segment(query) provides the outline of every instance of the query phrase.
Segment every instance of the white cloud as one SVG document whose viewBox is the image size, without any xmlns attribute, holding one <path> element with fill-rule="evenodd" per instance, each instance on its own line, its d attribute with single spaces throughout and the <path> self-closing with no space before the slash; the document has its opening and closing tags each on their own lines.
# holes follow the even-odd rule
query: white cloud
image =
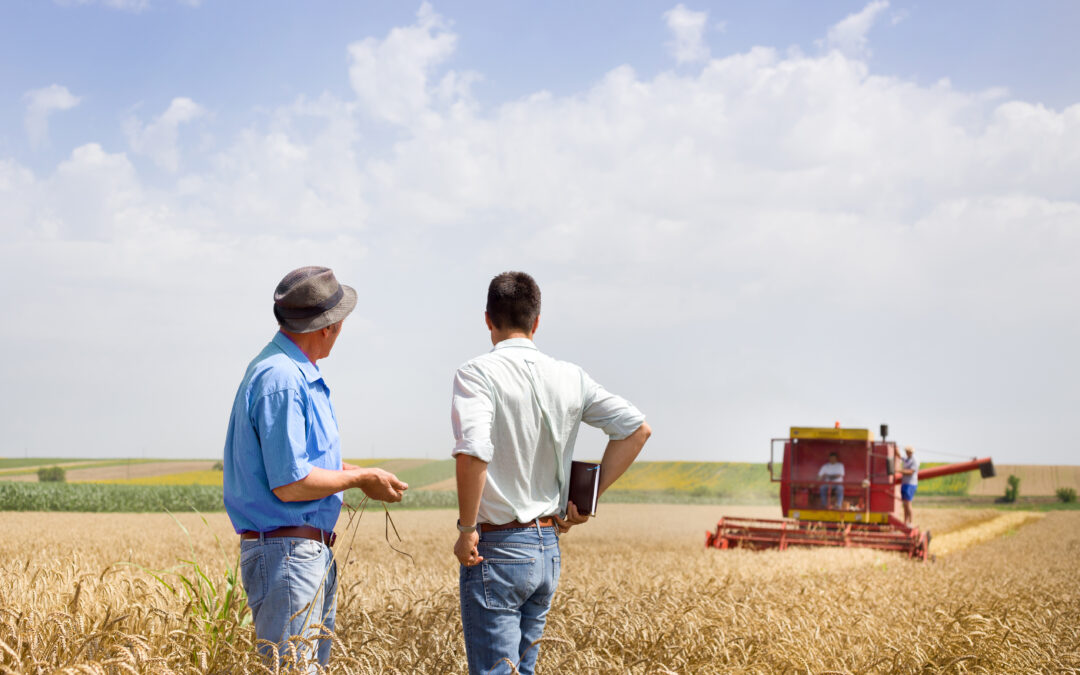
<svg viewBox="0 0 1080 675">
<path fill-rule="evenodd" d="M 130 146 L 134 152 L 148 156 L 160 167 L 173 172 L 179 170 L 180 152 L 178 144 L 179 130 L 180 126 L 204 116 L 206 112 L 204 108 L 185 96 L 173 99 L 165 112 L 146 125 L 134 118 L 128 120 L 126 129 Z"/>
<path fill-rule="evenodd" d="M 838 50 L 849 56 L 867 56 L 869 52 L 867 35 L 877 19 L 889 6 L 889 2 L 885 0 L 874 0 L 865 6 L 860 12 L 849 15 L 828 30 L 825 43 L 828 48 Z M 894 24 L 900 21 L 894 16 Z"/>
<path fill-rule="evenodd" d="M 352 86 L 365 110 L 375 118 L 398 124 L 408 124 L 420 120 L 431 119 L 429 110 L 433 103 L 453 104 L 467 96 L 470 74 L 447 73 L 439 83 L 432 84 L 433 71 L 451 56 L 456 46 L 457 36 L 449 30 L 449 23 L 435 12 L 430 4 L 425 1 L 418 11 L 416 25 L 394 28 L 384 39 L 368 38 L 349 45 L 349 76 Z"/>
<path fill-rule="evenodd" d="M 1080 104 L 1058 111 L 991 92 L 964 92 L 943 81 L 929 86 L 874 74 L 865 61 L 837 49 L 811 56 L 758 48 L 648 78 L 620 65 L 587 88 L 560 96 L 542 92 L 482 109 L 469 102 L 456 76 L 434 74 L 451 59 L 457 35 L 425 5 L 414 24 L 351 46 L 348 66 L 358 103 L 324 96 L 285 106 L 202 155 L 191 172 L 150 180 L 124 155 L 95 144 L 82 145 L 54 170 L 40 173 L 0 158 L 0 221 L 0 283 L 14 284 L 32 274 L 57 281 L 47 309 L 31 299 L 8 309 L 23 326 L 43 326 L 60 342 L 46 354 L 15 333 L 0 337 L 0 345 L 45 386 L 84 376 L 133 419 L 161 420 L 155 405 L 199 405 L 189 418 L 221 419 L 247 351 L 269 332 L 267 291 L 287 268 L 329 263 L 364 296 L 351 336 L 328 366 L 351 376 L 332 379 L 338 410 L 370 415 L 343 427 L 347 443 L 374 442 L 382 453 L 413 455 L 445 446 L 445 393 L 448 370 L 482 343 L 482 288 L 492 273 L 517 266 L 533 271 L 545 287 L 544 343 L 553 352 L 585 363 L 611 389 L 632 394 L 680 457 L 758 459 L 762 439 L 797 420 L 906 421 L 940 448 L 964 448 L 978 419 L 979 445 L 998 457 L 1033 443 L 1050 449 L 1079 400 L 1069 375 L 1080 366 L 1070 343 L 1080 331 L 1072 289 L 1080 286 Z M 156 120 L 135 126 L 132 145 L 169 168 L 179 166 L 179 126 L 203 113 L 195 104 L 179 98 Z M 110 321 L 133 317 L 143 348 L 93 365 L 63 355 L 84 353 L 88 340 L 107 357 Z M 162 400 L 132 394 L 125 362 L 157 366 L 165 352 L 170 390 Z M 222 420 L 171 430 L 178 447 L 219 448 Z M 21 400 L 0 402 L 15 420 L 14 438 L 31 438 L 37 425 Z M 110 414 L 72 401 L 72 409 L 91 411 L 70 428 L 96 438 Z M 410 397 L 411 433 L 403 435 L 395 412 L 369 414 L 397 395 Z M 740 422 L 703 441 L 698 422 L 715 415 Z M 635 328 L 598 347 L 578 337 L 610 334 L 631 319 Z M 195 325 L 228 330 L 229 345 L 210 345 Z M 392 141 L 378 133 L 386 120 L 399 125 Z M 1013 420 L 1042 420 L 1035 432 Z M 65 338 L 68 322 L 83 329 Z"/>
<path fill-rule="evenodd" d="M 689 10 L 681 3 L 663 14 L 669 30 L 673 36 L 673 41 L 668 44 L 669 51 L 679 64 L 707 61 L 711 53 L 704 41 L 704 32 L 707 25 L 707 12 L 697 12 Z"/>
<path fill-rule="evenodd" d="M 47 87 L 26 92 L 23 97 L 26 107 L 24 118 L 24 125 L 32 147 L 37 147 L 48 142 L 48 118 L 54 112 L 66 110 L 76 107 L 82 99 L 72 94 L 66 87 L 57 84 L 53 84 Z"/>
</svg>

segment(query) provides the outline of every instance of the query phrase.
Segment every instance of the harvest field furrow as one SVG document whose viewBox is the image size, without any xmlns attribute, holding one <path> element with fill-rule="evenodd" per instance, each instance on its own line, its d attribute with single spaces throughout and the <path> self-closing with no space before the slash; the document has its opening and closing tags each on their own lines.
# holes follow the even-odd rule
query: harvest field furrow
<svg viewBox="0 0 1080 675">
<path fill-rule="evenodd" d="M 775 517 L 775 507 L 604 505 L 599 517 L 563 537 L 561 580 L 540 652 L 539 673 L 903 672 L 1077 672 L 1080 666 L 1080 512 L 1054 512 L 983 539 L 978 536 L 933 563 L 914 563 L 893 554 L 864 550 L 717 551 L 703 548 L 704 533 L 722 515 Z M 165 515 L 0 513 L 0 525 L 8 535 L 0 543 L 0 671 L 21 673 L 68 671 L 154 673 L 257 672 L 250 630 L 227 620 L 204 624 L 183 596 L 177 597 L 139 565 L 162 570 L 193 554 L 182 529 Z M 457 566 L 452 556 L 454 512 L 445 510 L 395 512 L 394 519 L 411 560 L 387 547 L 383 510 L 375 508 L 355 522 L 355 546 L 343 513 L 337 550 L 341 572 L 337 638 L 330 673 L 465 673 L 457 605 Z M 194 557 L 220 589 L 226 563 L 235 561 L 237 542 L 223 514 L 178 517 L 191 533 Z M 1001 512 L 933 509 L 916 511 L 919 522 L 947 540 L 995 522 Z M 215 535 L 225 543 L 225 560 L 214 542 Z"/>
</svg>

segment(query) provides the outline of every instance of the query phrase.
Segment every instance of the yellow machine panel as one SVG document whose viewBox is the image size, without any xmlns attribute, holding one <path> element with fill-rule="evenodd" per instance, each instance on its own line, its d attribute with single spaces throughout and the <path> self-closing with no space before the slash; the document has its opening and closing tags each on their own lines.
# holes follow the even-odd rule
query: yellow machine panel
<svg viewBox="0 0 1080 675">
<path fill-rule="evenodd" d="M 789 436 L 793 439 L 817 439 L 863 441 L 874 441 L 874 435 L 872 431 L 866 429 L 842 428 L 791 427 Z"/>
<path fill-rule="evenodd" d="M 888 523 L 889 513 L 870 513 L 846 511 L 801 509 L 791 511 L 789 517 L 797 520 L 814 521 L 841 522 L 870 523 Z"/>
</svg>

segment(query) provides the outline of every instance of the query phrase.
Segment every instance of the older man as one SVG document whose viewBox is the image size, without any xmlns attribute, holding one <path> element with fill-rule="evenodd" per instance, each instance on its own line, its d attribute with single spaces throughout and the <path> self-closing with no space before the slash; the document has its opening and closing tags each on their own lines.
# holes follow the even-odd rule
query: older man
<svg viewBox="0 0 1080 675">
<path fill-rule="evenodd" d="M 407 485 L 382 469 L 356 467 L 342 462 L 337 421 L 329 390 L 316 363 L 332 351 L 346 317 L 356 307 L 356 291 L 339 283 L 329 268 L 304 266 L 285 275 L 274 292 L 274 314 L 281 329 L 248 367 L 234 400 L 224 451 L 224 503 L 236 532 L 241 535 L 241 572 L 258 639 L 276 644 L 283 657 L 288 651 L 288 641 L 296 635 L 297 657 L 327 664 L 331 643 L 316 626 L 332 631 L 335 625 L 337 572 L 331 549 L 345 489 L 357 486 L 373 499 L 398 502 Z M 267 644 L 259 648 L 266 654 L 273 652 Z"/>
<path fill-rule="evenodd" d="M 580 422 L 603 429 L 610 438 L 601 463 L 599 487 L 601 494 L 631 465 L 651 433 L 641 413 L 627 401 L 604 390 L 579 367 L 542 354 L 532 341 L 539 323 L 540 291 L 532 277 L 522 272 L 508 272 L 495 277 L 489 285 L 485 319 L 494 349 L 462 365 L 454 379 L 452 407 L 459 509 L 459 538 L 453 550 L 460 563 L 460 602 L 469 673 L 533 673 L 546 618 L 560 575 L 559 534 L 587 520 L 567 498 L 569 470 Z"/>
</svg>

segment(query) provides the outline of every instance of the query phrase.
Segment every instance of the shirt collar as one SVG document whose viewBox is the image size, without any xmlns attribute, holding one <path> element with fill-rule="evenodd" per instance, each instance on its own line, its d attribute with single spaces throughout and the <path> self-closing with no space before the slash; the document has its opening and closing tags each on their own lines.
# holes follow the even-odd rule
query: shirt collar
<svg viewBox="0 0 1080 675">
<path fill-rule="evenodd" d="M 521 337 L 519 338 L 510 338 L 499 342 L 493 347 L 492 351 L 513 347 L 526 348 L 539 351 L 532 340 L 528 338 Z"/>
<path fill-rule="evenodd" d="M 298 368 L 304 375 L 308 382 L 313 383 L 323 378 L 319 369 L 288 336 L 279 331 L 273 338 L 272 343 L 276 346 L 295 363 Z"/>
</svg>

